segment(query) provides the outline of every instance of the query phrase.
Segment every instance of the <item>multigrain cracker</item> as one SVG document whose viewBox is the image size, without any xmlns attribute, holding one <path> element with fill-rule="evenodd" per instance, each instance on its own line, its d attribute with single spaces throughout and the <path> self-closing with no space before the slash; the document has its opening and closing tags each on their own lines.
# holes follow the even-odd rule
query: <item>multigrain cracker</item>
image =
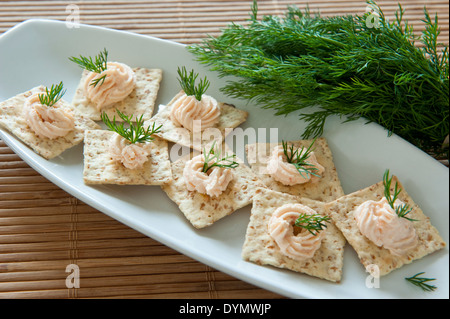
<svg viewBox="0 0 450 319">
<path fill-rule="evenodd" d="M 117 121 L 122 121 L 115 110 L 117 109 L 128 116 L 140 117 L 142 114 L 144 121 L 152 117 L 157 96 L 162 78 L 162 69 L 132 68 L 136 76 L 136 85 L 133 91 L 123 100 L 116 103 L 104 110 L 111 120 L 115 116 Z M 100 121 L 102 112 L 97 109 L 96 105 L 87 98 L 84 92 L 84 87 L 85 79 L 89 72 L 88 70 L 83 70 L 80 81 L 74 96 L 72 103 L 77 111 L 95 121 Z"/>
<path fill-rule="evenodd" d="M 235 161 L 240 165 L 233 169 L 233 178 L 224 192 L 216 197 L 211 197 L 205 194 L 202 194 L 196 191 L 189 191 L 186 186 L 186 181 L 183 175 L 183 172 L 186 162 L 197 154 L 193 153 L 189 155 L 181 158 L 172 164 L 173 182 L 161 186 L 172 201 L 176 203 L 181 211 L 195 228 L 203 228 L 208 226 L 241 208 L 250 204 L 255 193 L 263 186 L 256 176 L 240 159 L 236 158 Z"/>
<path fill-rule="evenodd" d="M 108 184 L 131 185 L 160 185 L 170 182 L 172 178 L 171 168 L 168 151 L 168 145 L 166 141 L 157 137 L 149 144 L 150 155 L 149 160 L 145 162 L 142 168 L 133 169 L 129 169 L 113 159 L 109 151 L 109 141 L 115 132 L 104 130 L 90 130 L 86 132 L 84 150 L 84 168 L 83 175 L 85 184 Z"/>
<path fill-rule="evenodd" d="M 392 271 L 445 247 L 445 243 L 436 228 L 431 224 L 430 220 L 408 194 L 395 176 L 392 178 L 392 185 L 398 182 L 398 187 L 402 190 L 398 198 L 413 209 L 408 215 L 408 218 L 415 219 L 412 223 L 418 237 L 418 245 L 409 251 L 406 255 L 400 256 L 394 255 L 387 249 L 377 246 L 360 232 L 354 217 L 355 209 L 367 200 L 380 201 L 384 196 L 384 186 L 383 181 L 366 188 L 344 196 L 327 204 L 327 208 L 332 219 L 336 225 L 341 231 L 349 243 L 356 251 L 361 262 L 368 271 L 374 268 L 374 264 L 379 271 L 379 276 L 386 275 Z"/>
<path fill-rule="evenodd" d="M 53 139 L 37 136 L 33 130 L 31 130 L 23 116 L 23 107 L 25 102 L 28 97 L 35 93 L 45 93 L 45 86 L 39 86 L 27 91 L 19 94 L 5 101 L 0 103 L 0 125 L 6 129 L 44 158 L 51 159 L 59 155 L 68 149 L 82 142 L 84 138 L 84 130 L 93 129 L 101 128 L 97 124 L 81 114 L 73 112 L 75 123 L 75 129 L 64 136 Z M 62 98 L 57 103 L 68 109 L 72 109 L 71 105 Z"/>
<path fill-rule="evenodd" d="M 289 186 L 283 184 L 273 179 L 266 169 L 267 163 L 274 147 L 283 144 L 279 143 L 263 143 L 247 144 L 246 147 L 247 160 L 252 169 L 269 189 L 289 194 L 326 202 L 336 199 L 344 194 L 333 159 L 331 151 L 325 138 L 318 138 L 314 143 L 312 149 L 318 161 L 325 169 L 318 182 L 315 183 L 311 182 Z M 287 141 L 288 145 L 294 145 L 294 149 L 303 147 L 308 148 L 314 140 Z"/>
<path fill-rule="evenodd" d="M 297 197 L 287 194 L 265 189 L 257 193 L 254 197 L 250 220 L 248 226 L 242 251 L 242 258 L 247 261 L 253 262 L 260 265 L 269 265 L 280 268 L 284 268 L 335 282 L 340 282 L 342 275 L 343 259 L 343 255 L 345 240 L 340 231 L 331 223 L 326 223 L 327 227 L 323 230 L 324 234 L 321 245 L 312 258 L 303 261 L 295 260 L 285 255 L 281 252 L 273 238 L 269 235 L 268 228 L 269 221 L 274 211 L 279 207 L 285 204 L 292 204 L 299 203 L 311 208 L 321 215 L 326 216 L 327 214 L 325 203 L 304 198 Z"/>
<path fill-rule="evenodd" d="M 218 121 L 214 127 L 208 128 L 203 131 L 194 129 L 194 132 L 182 127 L 175 125 L 170 118 L 171 110 L 173 103 L 185 92 L 181 91 L 166 105 L 160 105 L 158 112 L 145 124 L 148 125 L 156 122 L 156 126 L 163 125 L 160 131 L 157 135 L 171 142 L 179 144 L 193 149 L 199 151 L 203 149 L 205 145 L 215 141 L 219 144 L 223 141 L 226 135 L 234 128 L 245 122 L 248 116 L 248 112 L 238 109 L 232 105 L 219 102 L 218 104 L 221 114 Z"/>
</svg>

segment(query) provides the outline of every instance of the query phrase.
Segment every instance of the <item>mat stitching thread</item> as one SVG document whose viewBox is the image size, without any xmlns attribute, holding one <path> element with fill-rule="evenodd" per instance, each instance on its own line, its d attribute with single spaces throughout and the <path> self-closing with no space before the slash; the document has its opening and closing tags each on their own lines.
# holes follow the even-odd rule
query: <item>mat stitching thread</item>
<svg viewBox="0 0 450 319">
<path fill-rule="evenodd" d="M 78 237 L 77 227 L 78 225 L 78 213 L 77 209 L 78 203 L 78 199 L 74 197 L 70 197 L 71 213 L 70 217 L 71 221 L 71 229 L 69 233 L 69 243 L 70 241 L 69 251 L 70 263 L 77 265 L 78 253 L 77 243 Z M 69 298 L 77 298 L 77 294 L 78 288 L 68 288 L 69 292 Z"/>
<path fill-rule="evenodd" d="M 208 284 L 208 288 L 209 298 L 212 299 L 217 299 L 218 297 L 217 291 L 215 285 L 215 279 L 214 270 L 208 266 L 204 266 L 206 267 L 206 277 Z"/>
</svg>

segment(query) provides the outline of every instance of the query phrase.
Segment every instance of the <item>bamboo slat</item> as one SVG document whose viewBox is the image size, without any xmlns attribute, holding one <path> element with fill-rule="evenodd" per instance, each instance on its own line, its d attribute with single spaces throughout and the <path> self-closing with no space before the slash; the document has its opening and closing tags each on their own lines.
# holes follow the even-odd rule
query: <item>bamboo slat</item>
<svg viewBox="0 0 450 319">
<path fill-rule="evenodd" d="M 68 15 L 66 11 L 68 5 L 73 4 L 77 5 L 80 13 L 80 22 L 150 35 L 188 44 L 198 42 L 208 33 L 212 35 L 218 35 L 220 29 L 232 21 L 243 22 L 247 19 L 250 9 L 251 1 L 185 1 L 37 1 L 6 1 L 2 2 L 3 9 L 0 13 L 0 33 L 5 31 L 17 23 L 30 18 L 49 18 L 65 21 Z M 282 14 L 288 5 L 294 4 L 301 8 L 309 6 L 312 12 L 318 11 L 323 15 L 329 15 L 361 13 L 365 11 L 366 5 L 364 1 L 322 1 L 279 1 L 259 1 L 259 14 Z M 400 2 L 406 11 L 405 18 L 415 25 L 417 31 L 423 30 L 423 8 L 425 4 L 431 13 L 439 12 L 440 21 L 444 27 L 449 24 L 448 1 L 437 0 L 433 1 L 408 0 Z M 388 18 L 393 18 L 398 6 L 398 1 L 377 1 Z M 448 28 L 441 33 L 442 43 L 449 37 Z"/>
<path fill-rule="evenodd" d="M 0 139 L 0 298 L 187 298 L 281 298 L 276 294 L 253 286 L 209 267 L 177 252 L 112 219 L 63 191 L 32 169 Z M 44 18 L 65 21 L 70 13 L 68 5 L 76 5 L 79 10 L 81 23 L 96 25 L 153 36 L 186 44 L 199 43 L 207 34 L 218 35 L 221 29 L 231 22 L 245 23 L 249 16 L 251 1 L 217 0 L 116 1 L 102 0 L 85 0 L 81 1 L 0 1 L 0 35 L 18 23 L 33 18 Z M 303 9 L 308 4 L 312 12 L 319 11 L 323 15 L 365 13 L 365 1 L 325 0 L 312 1 L 300 0 L 258 0 L 259 14 L 283 14 L 287 6 L 294 4 Z M 400 2 L 406 11 L 405 18 L 414 25 L 416 32 L 423 30 L 423 8 L 425 4 L 431 14 L 438 12 L 442 31 L 439 40 L 448 45 L 449 2 L 441 0 L 405 0 Z M 67 276 L 66 267 L 73 263 L 80 268 L 81 288 L 67 288 L 65 282 Z M 379 0 L 379 4 L 388 18 L 393 18 L 398 6 L 398 0 Z"/>
</svg>

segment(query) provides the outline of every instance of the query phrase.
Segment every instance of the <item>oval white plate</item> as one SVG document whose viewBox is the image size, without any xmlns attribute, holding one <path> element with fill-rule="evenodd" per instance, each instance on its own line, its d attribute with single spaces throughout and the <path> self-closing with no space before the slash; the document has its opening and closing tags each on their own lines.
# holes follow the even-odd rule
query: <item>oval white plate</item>
<svg viewBox="0 0 450 319">
<path fill-rule="evenodd" d="M 368 288 L 365 283 L 368 276 L 351 247 L 346 245 L 342 283 L 338 284 L 281 269 L 260 266 L 242 261 L 241 251 L 250 214 L 250 206 L 243 208 L 206 229 L 195 230 L 160 188 L 155 186 L 85 186 L 82 179 L 82 144 L 65 152 L 59 157 L 49 161 L 43 159 L 4 130 L 0 130 L 0 136 L 16 153 L 41 174 L 60 187 L 86 203 L 123 223 L 184 254 L 247 282 L 292 298 L 449 298 L 449 266 L 448 247 L 382 277 L 379 288 Z M 29 20 L 11 29 L 0 37 L 0 100 L 4 100 L 40 84 L 49 85 L 63 81 L 67 90 L 65 99 L 71 101 L 82 70 L 67 59 L 71 56 L 95 55 L 104 48 L 108 48 L 110 60 L 120 61 L 132 66 L 164 69 L 163 79 L 157 102 L 161 104 L 167 103 L 179 89 L 176 71 L 178 66 L 184 66 L 188 69 L 195 68 L 202 76 L 207 75 L 212 83 L 208 93 L 221 101 L 232 103 L 251 113 L 243 128 L 278 128 L 279 140 L 299 139 L 305 125 L 298 120 L 298 113 L 284 117 L 274 117 L 273 112 L 242 101 L 230 99 L 220 94 L 219 89 L 225 82 L 194 61 L 192 55 L 181 44 L 131 33 L 84 25 L 77 28 L 68 28 L 64 22 L 45 20 Z M 449 235 L 449 169 L 397 136 L 387 137 L 387 131 L 375 124 L 364 124 L 363 120 L 342 124 L 340 118 L 331 118 L 327 123 L 324 135 L 328 141 L 334 156 L 336 166 L 345 192 L 349 193 L 373 184 L 381 180 L 386 168 L 399 177 L 407 191 L 431 219 L 447 243 Z M 408 283 L 403 279 L 422 271 L 436 280 L 437 290 L 427 294 Z M 265 136 L 260 130 L 259 140 Z"/>
</svg>

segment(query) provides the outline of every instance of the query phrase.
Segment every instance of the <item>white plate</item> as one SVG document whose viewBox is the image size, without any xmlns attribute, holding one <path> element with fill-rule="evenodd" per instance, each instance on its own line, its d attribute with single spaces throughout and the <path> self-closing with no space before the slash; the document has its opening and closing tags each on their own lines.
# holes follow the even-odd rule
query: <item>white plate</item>
<svg viewBox="0 0 450 319">
<path fill-rule="evenodd" d="M 44 160 L 5 131 L 0 130 L 0 136 L 16 153 L 41 174 L 60 187 L 90 205 L 125 224 L 174 249 L 212 267 L 258 286 L 292 298 L 449 298 L 449 265 L 448 248 L 444 249 L 382 277 L 379 288 L 368 288 L 365 281 L 368 276 L 351 247 L 346 246 L 342 283 L 338 284 L 296 273 L 271 267 L 265 267 L 242 261 L 240 255 L 250 214 L 250 205 L 225 218 L 208 228 L 199 230 L 193 228 L 160 188 L 155 186 L 85 186 L 82 179 L 82 144 L 66 151 L 59 157 L 49 161 Z M 278 128 L 279 140 L 298 139 L 306 125 L 298 120 L 298 113 L 284 117 L 275 117 L 272 110 L 262 110 L 258 107 L 238 100 L 232 100 L 219 93 L 219 89 L 226 82 L 199 65 L 181 44 L 131 33 L 84 25 L 79 28 L 67 28 L 64 22 L 41 20 L 30 20 L 15 27 L 0 37 L 0 100 L 4 100 L 40 84 L 49 85 L 63 81 L 67 90 L 65 98 L 71 101 L 82 70 L 67 58 L 76 55 L 95 55 L 104 48 L 108 48 L 110 60 L 117 60 L 135 66 L 164 69 L 164 76 L 157 104 L 167 103 L 179 89 L 176 70 L 179 65 L 194 68 L 211 80 L 212 84 L 208 92 L 219 100 L 233 103 L 238 107 L 249 111 L 250 115 L 243 128 Z M 363 120 L 344 124 L 337 118 L 332 118 L 328 121 L 324 135 L 328 141 L 334 156 L 337 169 L 345 192 L 349 193 L 378 182 L 387 168 L 400 178 L 406 190 L 423 209 L 448 244 L 449 230 L 449 173 L 447 168 L 397 136 L 387 137 L 387 131 L 375 124 L 365 125 Z M 435 292 L 426 293 L 407 283 L 404 278 L 425 270 L 427 276 L 435 278 L 438 288 Z"/>
</svg>

